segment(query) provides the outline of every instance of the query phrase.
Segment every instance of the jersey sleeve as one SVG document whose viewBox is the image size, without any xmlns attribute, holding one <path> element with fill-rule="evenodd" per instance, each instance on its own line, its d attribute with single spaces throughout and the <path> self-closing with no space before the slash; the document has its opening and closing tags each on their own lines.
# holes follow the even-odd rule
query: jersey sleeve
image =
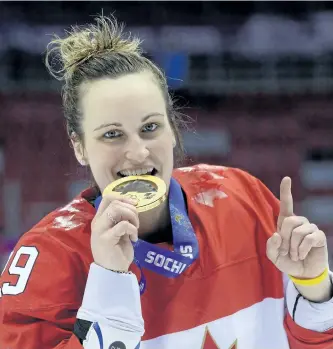
<svg viewBox="0 0 333 349">
<path fill-rule="evenodd" d="M 81 349 L 110 348 L 111 344 L 124 343 L 128 349 L 138 348 L 143 332 L 139 286 L 135 275 L 127 275 L 117 274 L 92 264 L 88 274 L 89 266 L 85 265 L 81 257 L 76 251 L 65 246 L 48 234 L 32 234 L 28 233 L 16 246 L 0 278 L 0 348 L 21 349 Z M 86 323 L 90 323 L 83 338 L 77 335 L 75 328 L 80 319 Z"/>
<path fill-rule="evenodd" d="M 291 349 L 333 349 L 333 299 L 328 302 L 317 304 L 309 301 L 300 296 L 290 279 L 288 278 L 285 296 L 287 306 L 287 310 L 284 322 L 284 326 L 287 333 L 290 346 Z M 260 209 L 260 214 L 259 219 L 269 227 L 268 221 L 273 219 L 276 223 L 279 213 L 279 201 L 268 189 L 262 182 L 257 179 L 253 178 L 253 182 L 258 198 L 256 201 Z M 294 312 L 301 314 L 299 319 L 292 317 Z M 273 230 L 269 235 L 274 234 Z"/>
<path fill-rule="evenodd" d="M 290 347 L 292 349 L 333 349 L 333 329 L 330 329 L 324 332 L 319 332 L 306 329 L 296 324 L 289 313 L 287 313 L 284 324 L 284 327 L 287 333 Z"/>
<path fill-rule="evenodd" d="M 123 348 L 134 349 L 139 348 L 140 342 L 144 332 L 144 323 L 142 315 L 139 285 L 136 277 L 133 273 L 125 274 L 116 273 L 92 263 L 90 269 L 82 304 L 77 315 L 78 319 L 85 321 L 93 321 L 87 332 L 83 339 L 84 348 L 90 349 L 99 348 Z"/>
<path fill-rule="evenodd" d="M 32 233 L 25 236 L 20 240 L 10 257 L 0 279 L 0 348 L 25 349 L 47 348 L 51 349 L 82 349 L 82 345 L 72 331 L 76 318 L 76 314 L 80 305 L 85 285 L 84 274 L 79 256 L 75 252 L 69 253 L 62 245 L 56 243 L 48 234 L 40 234 L 36 235 Z"/>
</svg>

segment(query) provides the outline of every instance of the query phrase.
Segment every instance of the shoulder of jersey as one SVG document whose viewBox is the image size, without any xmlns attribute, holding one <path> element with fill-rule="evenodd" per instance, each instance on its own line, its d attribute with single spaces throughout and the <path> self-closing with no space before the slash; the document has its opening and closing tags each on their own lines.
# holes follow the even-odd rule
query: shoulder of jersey
<svg viewBox="0 0 333 349">
<path fill-rule="evenodd" d="M 223 166 L 203 164 L 197 164 L 197 165 L 185 167 L 178 168 L 174 170 L 173 175 L 175 178 L 181 182 L 192 180 L 196 183 L 203 182 L 209 182 L 218 184 L 223 182 L 224 185 L 241 185 L 253 183 L 256 179 L 252 175 L 245 171 L 237 168 Z M 225 181 L 227 178 L 227 184 Z"/>
<path fill-rule="evenodd" d="M 90 234 L 90 224 L 95 214 L 95 208 L 80 194 L 70 202 L 64 206 L 56 209 L 48 214 L 22 236 L 21 239 L 26 240 L 35 240 L 42 237 L 51 235 L 59 242 L 67 244 L 71 244 L 70 241 L 79 239 L 76 233 Z"/>
</svg>

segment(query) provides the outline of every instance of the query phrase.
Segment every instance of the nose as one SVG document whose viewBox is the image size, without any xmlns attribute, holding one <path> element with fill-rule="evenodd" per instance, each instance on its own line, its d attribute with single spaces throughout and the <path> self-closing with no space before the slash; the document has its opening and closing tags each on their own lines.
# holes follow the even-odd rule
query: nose
<svg viewBox="0 0 333 349">
<path fill-rule="evenodd" d="M 136 137 L 128 140 L 125 151 L 125 155 L 126 159 L 135 164 L 139 164 L 144 162 L 149 155 L 149 151 L 147 147 L 146 141 L 142 140 L 140 137 Z"/>
</svg>

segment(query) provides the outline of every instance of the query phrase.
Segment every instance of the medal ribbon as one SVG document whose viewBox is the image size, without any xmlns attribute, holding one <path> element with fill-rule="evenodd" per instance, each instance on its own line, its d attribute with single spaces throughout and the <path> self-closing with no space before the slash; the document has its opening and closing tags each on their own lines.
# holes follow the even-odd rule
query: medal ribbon
<svg viewBox="0 0 333 349">
<path fill-rule="evenodd" d="M 143 272 L 142 267 L 146 268 L 152 271 L 170 278 L 176 278 L 182 273 L 198 258 L 199 250 L 198 242 L 192 225 L 188 217 L 184 198 L 181 187 L 175 179 L 171 177 L 169 192 L 169 206 L 172 228 L 174 250 L 172 251 L 163 248 L 140 239 L 133 244 L 134 250 L 134 262 L 139 268 L 141 272 L 141 277 L 139 283 L 140 289 L 140 293 L 143 294 L 146 288 L 146 280 Z M 97 210 L 102 198 L 98 197 L 95 201 L 95 207 Z"/>
</svg>

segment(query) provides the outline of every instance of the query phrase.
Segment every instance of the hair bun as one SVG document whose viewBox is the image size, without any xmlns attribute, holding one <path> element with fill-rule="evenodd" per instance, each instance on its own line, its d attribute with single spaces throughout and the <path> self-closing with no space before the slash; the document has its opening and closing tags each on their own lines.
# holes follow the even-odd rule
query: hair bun
<svg viewBox="0 0 333 349">
<path fill-rule="evenodd" d="M 61 38 L 55 35 L 53 40 L 47 45 L 46 61 L 46 65 L 51 75 L 60 80 L 65 80 L 72 76 L 76 69 L 83 63 L 93 57 L 97 57 L 101 54 L 109 53 L 124 54 L 132 54 L 141 55 L 142 51 L 140 46 L 142 42 L 136 37 L 131 37 L 130 32 L 126 37 L 123 33 L 124 25 L 118 23 L 114 16 L 108 17 L 102 15 L 95 18 L 96 24 L 91 24 L 86 27 L 74 26 L 67 33 L 67 37 Z"/>
</svg>

